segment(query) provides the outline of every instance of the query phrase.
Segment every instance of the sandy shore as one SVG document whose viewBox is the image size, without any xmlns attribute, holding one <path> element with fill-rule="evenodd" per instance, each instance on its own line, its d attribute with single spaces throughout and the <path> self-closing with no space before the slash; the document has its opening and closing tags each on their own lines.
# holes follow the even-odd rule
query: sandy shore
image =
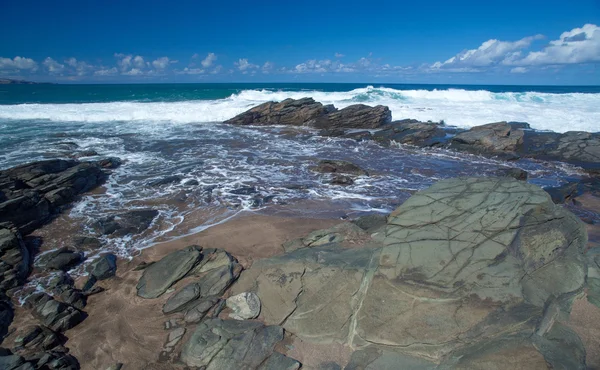
<svg viewBox="0 0 600 370">
<path fill-rule="evenodd" d="M 117 277 L 98 283 L 107 291 L 90 297 L 85 310 L 89 316 L 84 322 L 67 332 L 68 338 L 67 346 L 80 362 L 83 370 L 102 369 L 119 362 L 126 364 L 125 369 L 172 369 L 173 365 L 157 365 L 158 357 L 166 338 L 165 322 L 170 318 L 162 313 L 162 306 L 170 294 L 151 300 L 142 299 L 137 296 L 135 287 L 142 272 L 132 270 L 142 261 L 155 261 L 175 250 L 194 244 L 209 248 L 221 248 L 228 251 L 247 267 L 255 260 L 283 253 L 281 245 L 285 241 L 306 235 L 311 231 L 332 226 L 341 221 L 335 220 L 284 218 L 251 214 L 238 217 L 220 225 L 215 226 L 197 234 L 190 235 L 171 242 L 159 244 L 143 251 L 141 255 L 130 261 L 119 260 Z M 187 283 L 185 279 L 177 283 L 174 288 L 179 288 Z"/>
</svg>

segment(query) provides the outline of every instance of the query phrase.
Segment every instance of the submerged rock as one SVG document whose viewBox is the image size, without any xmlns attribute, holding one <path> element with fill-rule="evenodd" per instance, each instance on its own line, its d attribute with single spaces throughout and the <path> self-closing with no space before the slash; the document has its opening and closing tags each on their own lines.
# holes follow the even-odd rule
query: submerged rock
<svg viewBox="0 0 600 370">
<path fill-rule="evenodd" d="M 262 316 L 267 324 L 280 325 L 303 340 L 320 343 L 345 343 L 354 347 L 382 349 L 401 355 L 404 362 L 430 368 L 437 365 L 454 366 L 459 359 L 476 354 L 485 346 L 491 346 L 498 341 L 529 343 L 529 348 L 537 348 L 547 362 L 559 367 L 569 363 L 569 368 L 583 368 L 581 343 L 571 339 L 569 332 L 563 330 L 553 331 L 554 314 L 546 309 L 552 304 L 559 316 L 568 312 L 571 297 L 583 289 L 587 271 L 583 253 L 587 240 L 584 225 L 576 216 L 553 203 L 548 195 L 537 186 L 510 178 L 460 178 L 442 181 L 414 195 L 388 217 L 382 246 L 375 245 L 358 249 L 342 249 L 333 244 L 304 248 L 256 262 L 242 274 L 231 293 L 254 292 L 261 299 Z M 564 346 L 559 362 L 552 353 L 557 340 Z M 534 331 L 541 339 L 533 340 Z"/>
<path fill-rule="evenodd" d="M 138 209 L 107 217 L 96 222 L 94 226 L 96 230 L 102 234 L 107 235 L 120 236 L 140 234 L 150 227 L 150 226 L 159 213 L 159 211 L 154 209 Z"/>
<path fill-rule="evenodd" d="M 316 166 L 312 168 L 314 171 L 324 173 L 338 173 L 349 174 L 359 176 L 368 176 L 368 172 L 364 170 L 358 166 L 350 162 L 341 160 L 320 160 Z"/>
<path fill-rule="evenodd" d="M 63 247 L 55 251 L 49 252 L 41 256 L 36 262 L 36 267 L 44 269 L 55 270 L 59 270 L 66 271 L 76 266 L 81 263 L 85 259 L 82 253 L 76 250 L 67 247 Z"/>
</svg>

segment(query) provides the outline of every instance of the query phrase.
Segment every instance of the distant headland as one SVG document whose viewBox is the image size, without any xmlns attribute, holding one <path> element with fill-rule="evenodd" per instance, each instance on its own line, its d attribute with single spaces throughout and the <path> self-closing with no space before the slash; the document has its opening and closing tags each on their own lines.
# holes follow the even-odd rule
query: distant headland
<svg viewBox="0 0 600 370">
<path fill-rule="evenodd" d="M 54 83 L 42 82 L 37 82 L 22 80 L 10 79 L 0 78 L 0 85 L 17 84 L 33 85 L 36 84 L 52 84 Z"/>
</svg>

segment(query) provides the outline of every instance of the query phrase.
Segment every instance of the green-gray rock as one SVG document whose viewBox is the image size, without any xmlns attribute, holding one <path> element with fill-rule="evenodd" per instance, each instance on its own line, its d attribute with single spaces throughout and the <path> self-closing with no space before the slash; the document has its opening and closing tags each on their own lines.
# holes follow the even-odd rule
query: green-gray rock
<svg viewBox="0 0 600 370">
<path fill-rule="evenodd" d="M 155 298 L 161 295 L 176 282 L 182 278 L 199 262 L 202 257 L 199 247 L 192 246 L 178 251 L 173 252 L 163 258 L 159 261 L 146 268 L 136 287 L 138 296 L 145 298 Z"/>
</svg>

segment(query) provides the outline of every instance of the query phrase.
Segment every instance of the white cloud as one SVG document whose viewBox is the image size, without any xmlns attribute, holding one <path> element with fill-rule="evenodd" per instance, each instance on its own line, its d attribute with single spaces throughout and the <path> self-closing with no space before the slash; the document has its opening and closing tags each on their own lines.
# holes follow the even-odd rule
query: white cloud
<svg viewBox="0 0 600 370">
<path fill-rule="evenodd" d="M 64 65 L 49 57 L 48 57 L 44 60 L 43 64 L 46 68 L 50 74 L 60 74 L 64 71 L 65 67 Z"/>
<path fill-rule="evenodd" d="M 78 61 L 76 58 L 72 57 L 70 58 L 69 58 L 64 61 L 67 65 L 71 67 L 71 72 L 79 76 L 83 76 L 86 75 L 91 72 L 94 68 L 93 66 L 83 61 Z"/>
<path fill-rule="evenodd" d="M 201 74 L 205 73 L 205 70 L 200 68 L 189 68 L 187 67 L 182 70 L 174 72 L 178 74 L 185 74 L 194 75 Z"/>
<path fill-rule="evenodd" d="M 168 66 L 170 63 L 170 61 L 168 57 L 162 57 L 153 61 L 152 64 L 154 67 L 155 68 L 159 70 L 163 70 L 168 67 Z"/>
<path fill-rule="evenodd" d="M 337 58 L 341 58 L 345 57 L 345 55 L 340 53 L 337 53 L 336 51 L 335 56 Z"/>
<path fill-rule="evenodd" d="M 134 66 L 137 68 L 144 68 L 146 64 L 142 56 L 137 55 L 137 56 L 134 57 L 132 61 Z"/>
<path fill-rule="evenodd" d="M 218 65 L 209 73 L 213 74 L 217 74 L 220 73 L 223 67 L 221 66 L 223 65 Z"/>
<path fill-rule="evenodd" d="M 33 72 L 37 70 L 38 66 L 36 62 L 30 58 L 26 58 L 18 56 L 12 59 L 8 58 L 4 58 L 0 57 L 0 70 L 29 70 Z"/>
<path fill-rule="evenodd" d="M 204 58 L 201 62 L 201 65 L 205 68 L 207 68 L 213 65 L 213 63 L 217 60 L 217 56 L 213 53 L 208 53 L 208 54 L 205 59 Z M 198 57 L 196 53 L 196 57 Z"/>
<path fill-rule="evenodd" d="M 116 67 L 113 67 L 109 69 L 107 68 L 103 68 L 98 70 L 94 72 L 94 75 L 99 76 L 105 76 L 114 75 L 118 73 L 118 71 Z"/>
<path fill-rule="evenodd" d="M 124 72 L 122 72 L 123 75 L 134 76 L 142 75 L 143 73 L 144 72 L 140 69 L 136 68 L 132 68 L 131 70 Z"/>
<path fill-rule="evenodd" d="M 505 59 L 518 56 L 521 50 L 529 47 L 533 41 L 543 38 L 542 34 L 533 36 L 527 37 L 513 42 L 493 39 L 484 42 L 476 49 L 465 50 L 450 58 L 444 62 L 437 62 L 431 65 L 431 68 L 435 70 L 443 70 L 461 72 L 477 71 L 478 68 L 487 67 L 503 62 Z"/>
<path fill-rule="evenodd" d="M 261 68 L 262 69 L 262 73 L 267 74 L 268 74 L 273 70 L 274 66 L 274 65 L 272 62 L 268 61 L 266 62 L 265 62 Z"/>
<path fill-rule="evenodd" d="M 551 41 L 548 46 L 539 51 L 533 51 L 523 58 L 510 61 L 510 64 L 526 66 L 539 65 L 566 64 L 578 64 L 600 62 L 600 27 L 593 24 L 587 24 L 580 28 L 574 28 L 573 30 L 562 33 L 558 40 Z"/>
<path fill-rule="evenodd" d="M 239 70 L 244 72 L 249 70 L 258 68 L 258 66 L 254 64 L 248 62 L 248 59 L 244 58 L 243 59 L 239 59 L 238 61 L 234 63 L 238 68 Z"/>
<path fill-rule="evenodd" d="M 515 67 L 510 70 L 511 73 L 526 73 L 528 71 L 527 68 L 523 67 Z"/>
</svg>

